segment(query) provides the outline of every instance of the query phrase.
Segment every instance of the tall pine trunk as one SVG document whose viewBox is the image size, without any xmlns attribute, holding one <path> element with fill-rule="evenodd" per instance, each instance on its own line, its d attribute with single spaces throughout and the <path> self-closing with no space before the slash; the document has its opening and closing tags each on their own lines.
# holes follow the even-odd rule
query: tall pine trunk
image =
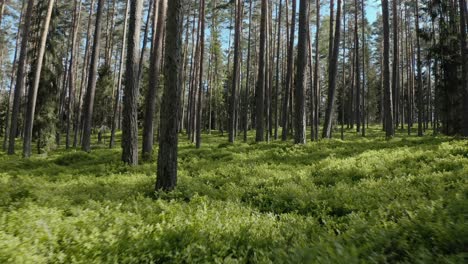
<svg viewBox="0 0 468 264">
<path fill-rule="evenodd" d="M 392 93 L 390 83 L 390 63 L 389 59 L 390 55 L 390 43 L 389 20 L 389 11 L 388 0 L 382 0 L 382 7 L 384 42 L 383 60 L 384 66 L 383 78 L 384 92 L 384 109 L 386 138 L 388 139 L 394 136 L 393 116 L 392 107 Z"/>
<path fill-rule="evenodd" d="M 295 144 L 306 144 L 306 124 L 305 105 L 307 76 L 306 72 L 307 68 L 307 63 L 308 53 L 307 49 L 308 45 L 308 41 L 307 34 L 308 36 L 309 10 L 309 0 L 300 0 L 299 15 L 299 25 L 298 48 L 298 55 L 296 63 L 296 73 L 295 96 Z"/>
<path fill-rule="evenodd" d="M 31 156 L 31 145 L 33 128 L 34 118 L 37 96 L 42 68 L 46 45 L 50 22 L 54 5 L 55 0 L 49 0 L 47 12 L 43 25 L 39 47 L 38 55 L 35 70 L 34 76 L 33 85 L 29 90 L 28 99 L 28 104 L 25 121 L 25 132 L 23 140 L 23 157 L 27 158 Z"/>
<path fill-rule="evenodd" d="M 158 93 L 160 77 L 161 63 L 163 52 L 163 39 L 165 24 L 166 10 L 167 0 L 159 0 L 158 12 L 156 24 L 156 30 L 153 35 L 152 50 L 150 66 L 150 72 L 148 92 L 146 99 L 146 104 L 143 128 L 143 141 L 142 152 L 144 160 L 149 160 L 151 156 L 153 148 L 154 132 L 154 117 L 156 109 L 156 104 L 160 104 Z"/>
<path fill-rule="evenodd" d="M 177 131 L 178 125 L 178 114 L 181 95 L 181 85 L 180 81 L 181 67 L 183 19 L 182 14 L 182 0 L 170 0 L 168 3 L 166 26 L 167 31 L 165 41 L 165 86 L 162 100 L 161 115 L 161 125 L 159 141 L 158 162 L 157 171 L 156 190 L 171 190 L 176 186 L 177 180 L 177 164 L 178 142 L 178 135 Z"/>
<path fill-rule="evenodd" d="M 30 32 L 31 20 L 34 4 L 34 0 L 29 0 L 25 16 L 22 32 L 20 54 L 18 62 L 18 66 L 16 82 L 14 93 L 9 135 L 8 154 L 11 155 L 15 153 L 15 141 L 17 133 L 18 127 L 18 123 L 20 112 L 21 99 L 23 92 L 25 88 L 25 80 L 27 55 L 28 51 L 28 44 Z"/>
<path fill-rule="evenodd" d="M 99 60 L 101 37 L 101 26 L 103 14 L 104 4 L 104 0 L 99 0 L 96 15 L 94 39 L 93 47 L 88 78 L 88 82 L 84 111 L 83 133 L 82 146 L 82 150 L 86 152 L 91 152 L 91 139 L 92 121 L 94 105 L 95 91 L 96 89 L 97 75 Z"/>
<path fill-rule="evenodd" d="M 127 44 L 126 70 L 125 85 L 123 100 L 123 109 L 122 132 L 122 161 L 127 164 L 132 165 L 138 165 L 138 98 L 139 94 L 138 77 L 138 68 L 140 39 L 141 17 L 143 0 L 132 0 L 130 6 L 129 29 L 127 37 L 128 46 Z"/>
<path fill-rule="evenodd" d="M 322 138 L 331 138 L 332 134 L 332 120 L 334 108 L 335 101 L 336 83 L 338 64 L 339 48 L 341 23 L 341 9 L 342 1 L 338 0 L 337 7 L 335 28 L 333 44 L 332 57 L 329 64 L 329 83 L 328 100 L 327 107 L 325 115 L 325 120 Z"/>
</svg>

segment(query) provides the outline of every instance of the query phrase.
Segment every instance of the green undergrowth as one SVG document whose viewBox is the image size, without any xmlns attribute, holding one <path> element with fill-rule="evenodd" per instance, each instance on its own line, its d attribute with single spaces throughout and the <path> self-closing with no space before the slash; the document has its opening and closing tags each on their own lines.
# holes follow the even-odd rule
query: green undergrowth
<svg viewBox="0 0 468 264">
<path fill-rule="evenodd" d="M 104 144 L 96 147 L 89 155 L 80 151 L 59 149 L 45 155 L 36 155 L 28 160 L 0 153 L 0 263 L 464 263 L 468 249 L 467 203 L 468 187 L 468 141 L 440 136 L 405 136 L 403 131 L 394 139 L 386 141 L 378 128 L 368 130 L 368 136 L 363 138 L 350 131 L 346 131 L 346 140 L 333 139 L 296 146 L 289 142 L 254 143 L 251 137 L 247 143 L 226 144 L 227 139 L 219 134 L 203 135 L 202 148 L 197 150 L 182 135 L 179 151 L 179 186 L 171 193 L 153 193 L 156 165 L 154 161 L 131 168 L 120 163 L 121 149 L 108 150 Z"/>
</svg>

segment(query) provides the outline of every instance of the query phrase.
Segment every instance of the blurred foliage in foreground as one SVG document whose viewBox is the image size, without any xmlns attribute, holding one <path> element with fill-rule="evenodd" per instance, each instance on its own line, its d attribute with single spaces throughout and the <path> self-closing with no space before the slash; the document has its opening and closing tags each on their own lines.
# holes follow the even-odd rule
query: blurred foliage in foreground
<svg viewBox="0 0 468 264">
<path fill-rule="evenodd" d="M 181 141 L 179 161 L 179 185 L 173 193 L 153 193 L 156 167 L 155 161 L 132 168 L 123 165 L 120 161 L 120 149 L 108 150 L 105 142 L 90 154 L 77 151 L 59 150 L 27 160 L 0 154 L 0 263 L 363 263 L 405 262 L 410 263 L 463 263 L 468 247 L 468 227 L 466 223 L 468 184 L 468 141 L 450 138 L 427 136 L 423 138 L 403 136 L 386 142 L 378 129 L 370 129 L 370 136 L 362 139 L 347 131 L 347 141 L 333 140 L 296 146 L 290 143 L 274 142 L 267 144 L 243 143 L 225 144 L 226 138 L 219 135 L 204 135 L 203 147 L 197 150 L 185 140 Z"/>
</svg>

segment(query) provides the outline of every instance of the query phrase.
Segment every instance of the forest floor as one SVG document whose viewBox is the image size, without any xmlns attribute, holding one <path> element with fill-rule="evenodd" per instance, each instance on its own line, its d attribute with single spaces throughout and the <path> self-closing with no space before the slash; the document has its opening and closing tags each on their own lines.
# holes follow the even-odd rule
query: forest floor
<svg viewBox="0 0 468 264">
<path fill-rule="evenodd" d="M 203 136 L 202 148 L 197 150 L 183 138 L 180 143 L 178 188 L 170 193 L 154 193 L 156 161 L 130 168 L 120 162 L 121 149 L 108 150 L 104 144 L 87 154 L 80 151 L 59 149 L 46 155 L 36 155 L 28 160 L 0 153 L 0 263 L 275 263 L 463 263 L 468 251 L 467 201 L 468 189 L 468 141 L 441 136 L 409 137 L 401 130 L 393 140 L 386 141 L 377 127 L 369 129 L 367 138 L 362 138 L 352 131 L 346 131 L 346 141 L 336 139 L 296 146 L 289 142 L 253 143 L 253 138 L 247 143 L 226 144 L 227 139 L 217 134 Z"/>
</svg>

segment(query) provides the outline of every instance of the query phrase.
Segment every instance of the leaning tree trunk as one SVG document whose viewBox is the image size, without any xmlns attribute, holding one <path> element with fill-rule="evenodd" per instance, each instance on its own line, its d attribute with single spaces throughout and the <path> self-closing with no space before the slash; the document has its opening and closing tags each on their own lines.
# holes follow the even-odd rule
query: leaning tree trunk
<svg viewBox="0 0 468 264">
<path fill-rule="evenodd" d="M 29 0 L 27 8 L 25 15 L 25 21 L 23 27 L 21 40 L 21 46 L 17 72 L 16 85 L 14 92 L 14 96 L 12 110 L 9 135 L 8 154 L 11 155 L 15 153 L 15 141 L 17 133 L 18 125 L 18 121 L 20 112 L 20 108 L 22 93 L 24 89 L 25 69 L 27 57 L 28 49 L 28 43 L 30 32 L 31 20 L 34 4 L 34 0 Z"/>
<path fill-rule="evenodd" d="M 161 61 L 163 53 L 163 39 L 166 15 L 166 6 L 167 0 L 159 0 L 159 6 L 158 10 L 157 21 L 155 19 L 156 27 L 152 43 L 152 50 L 150 68 L 150 72 L 148 92 L 146 99 L 146 105 L 143 128 L 143 141 L 142 152 L 144 160 L 149 160 L 152 154 L 154 135 L 154 116 L 156 109 L 156 104 L 161 102 L 156 102 L 159 84 Z"/>
<path fill-rule="evenodd" d="M 29 90 L 28 99 L 28 106 L 26 114 L 25 127 L 25 131 L 23 143 L 23 157 L 28 158 L 31 154 L 31 146 L 33 127 L 35 110 L 38 90 L 39 86 L 40 78 L 46 45 L 50 22 L 54 5 L 55 0 L 49 0 L 47 12 L 46 16 L 44 20 L 43 29 L 41 36 L 40 44 L 39 49 L 35 71 L 33 85 Z"/>
<path fill-rule="evenodd" d="M 325 122 L 322 137 L 325 138 L 331 138 L 332 134 L 331 132 L 332 126 L 332 120 L 335 101 L 336 82 L 338 62 L 340 38 L 341 20 L 341 0 L 338 0 L 337 7 L 336 17 L 335 30 L 333 44 L 332 58 L 329 64 L 329 87 L 328 100 L 327 107 L 325 115 Z"/>
<path fill-rule="evenodd" d="M 130 6 L 129 29 L 127 37 L 128 46 L 127 47 L 126 70 L 125 86 L 123 98 L 123 109 L 122 132 L 122 161 L 129 165 L 138 165 L 138 96 L 139 92 L 138 81 L 138 62 L 140 39 L 141 16 L 142 10 L 142 0 L 132 0 Z"/>
<path fill-rule="evenodd" d="M 383 60 L 384 66 L 383 78 L 384 92 L 384 109 L 386 138 L 388 139 L 394 136 L 393 116 L 392 107 L 392 92 L 390 84 L 390 67 L 389 62 L 390 50 L 390 46 L 389 17 L 389 13 L 388 0 L 382 0 L 382 10 L 383 22 L 384 44 Z"/>
<path fill-rule="evenodd" d="M 181 71 L 182 35 L 183 28 L 182 5 L 182 0 L 169 0 L 168 7 L 166 24 L 167 30 L 165 41 L 165 86 L 162 99 L 161 116 L 157 172 L 156 190 L 163 190 L 167 191 L 171 190 L 176 186 L 177 178 L 178 128 L 178 113 L 180 109 L 181 89 L 180 77 Z"/>
<path fill-rule="evenodd" d="M 308 35 L 309 9 L 309 0 L 301 0 L 299 10 L 299 23 L 298 50 L 298 55 L 296 63 L 296 73 L 295 98 L 295 140 L 295 144 L 306 144 L 306 126 L 305 103 L 306 94 L 305 93 L 307 80 L 306 75 L 308 53 L 307 49 L 308 45 L 308 40 L 307 35 Z"/>
<path fill-rule="evenodd" d="M 101 36 L 101 27 L 104 5 L 104 0 L 99 0 L 96 15 L 95 30 L 93 47 L 88 78 L 88 86 L 86 96 L 84 111 L 84 122 L 83 129 L 82 150 L 87 152 L 91 152 L 91 138 L 92 120 L 94 104 L 95 93 L 100 50 Z"/>
</svg>

